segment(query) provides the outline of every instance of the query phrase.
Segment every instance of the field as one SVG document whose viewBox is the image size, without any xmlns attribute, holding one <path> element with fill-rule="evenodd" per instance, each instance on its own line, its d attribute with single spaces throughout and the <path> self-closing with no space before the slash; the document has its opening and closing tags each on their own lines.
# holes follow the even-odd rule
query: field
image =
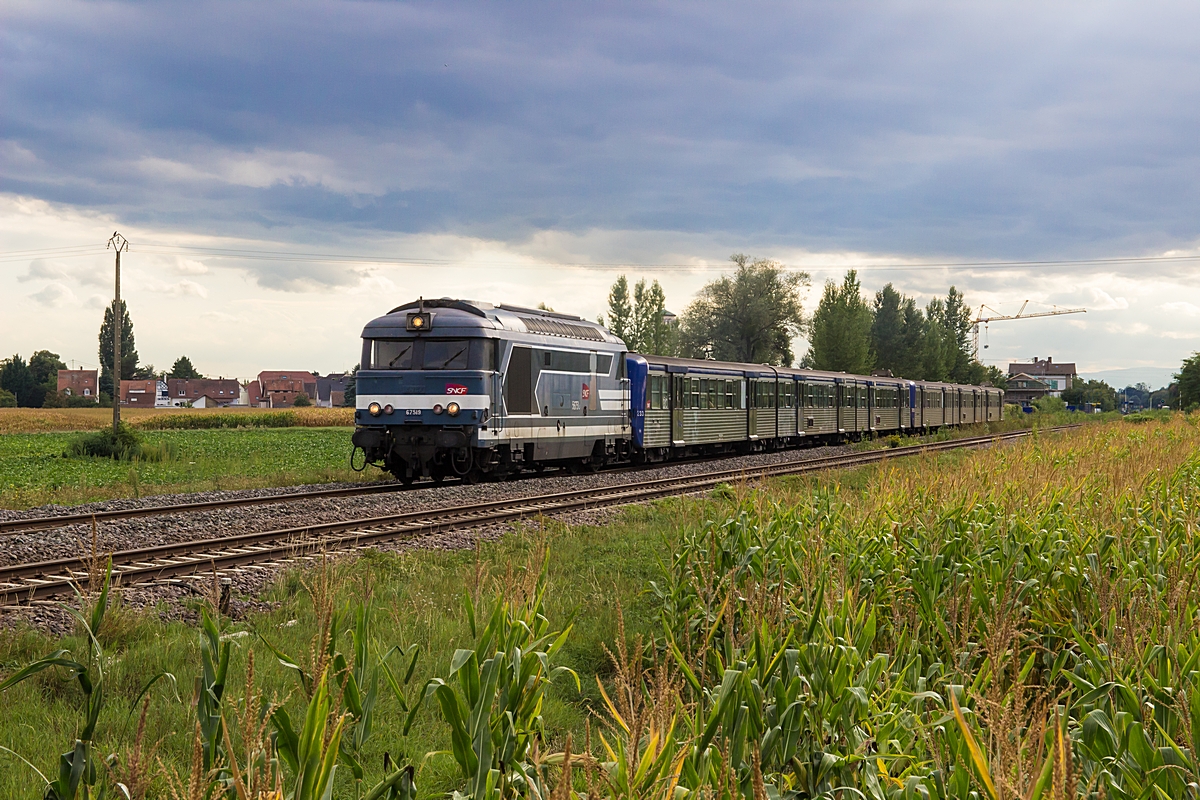
<svg viewBox="0 0 1200 800">
<path fill-rule="evenodd" d="M 728 487 L 708 498 L 672 500 L 625 511 L 605 527 L 536 526 L 466 552 L 377 553 L 279 579 L 264 608 L 221 619 L 200 596 L 188 604 L 212 626 L 163 621 L 114 604 L 102 620 L 93 614 L 62 642 L 20 628 L 0 633 L 0 676 L 64 647 L 88 677 L 96 723 L 91 733 L 84 686 L 65 667 L 48 667 L 3 690 L 0 741 L 51 778 L 76 737 L 87 734 L 70 759 L 109 758 L 95 780 L 143 787 L 147 798 L 187 794 L 216 780 L 295 790 L 298 772 L 319 788 L 336 761 L 333 798 L 436 797 L 456 789 L 476 798 L 566 796 L 565 790 L 615 798 L 745 797 L 912 798 L 1185 797 L 1200 776 L 1200 546 L 1200 435 L 1196 417 L 1104 424 L 984 451 L 909 459 L 843 473 Z M 31 767 L 9 755 L 0 772 L 0 797 L 41 797 L 43 785 Z M 265 760 L 273 730 L 280 760 Z"/>
<path fill-rule="evenodd" d="M 50 503 L 69 505 L 98 500 L 178 492 L 252 488 L 341 481 L 371 480 L 383 474 L 373 468 L 359 474 L 349 468 L 351 428 L 261 428 L 142 431 L 146 444 L 173 443 L 178 449 L 177 459 L 155 462 L 125 462 L 102 458 L 65 458 L 61 456 L 76 433 L 33 433 L 0 435 L 0 507 L 20 509 Z"/>
<path fill-rule="evenodd" d="M 152 429 L 166 426 L 201 427 L 221 421 L 228 428 L 239 423 L 248 426 L 258 424 L 263 417 L 279 417 L 286 415 L 287 425 L 307 427 L 352 426 L 354 409 L 348 408 L 330 409 L 310 407 L 283 411 L 260 409 L 237 409 L 227 408 L 205 409 L 121 409 L 121 419 L 138 428 Z M 0 434 L 57 432 L 97 430 L 110 426 L 112 422 L 112 408 L 63 408 L 59 409 L 21 408 L 0 408 Z"/>
</svg>

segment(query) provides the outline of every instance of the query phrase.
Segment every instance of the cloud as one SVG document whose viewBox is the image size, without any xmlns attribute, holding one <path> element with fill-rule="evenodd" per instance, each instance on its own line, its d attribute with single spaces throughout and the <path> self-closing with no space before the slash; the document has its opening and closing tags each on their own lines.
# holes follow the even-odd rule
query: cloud
<svg viewBox="0 0 1200 800">
<path fill-rule="evenodd" d="M 151 280 L 142 282 L 139 288 L 152 293 L 170 295 L 180 297 L 191 297 L 208 298 L 208 292 L 206 288 L 197 282 L 187 279 L 182 279 L 173 283 Z"/>
<path fill-rule="evenodd" d="M 31 280 L 60 280 L 67 277 L 65 271 L 61 268 L 43 259 L 34 259 L 30 263 L 25 274 L 18 276 L 17 280 L 21 282 L 27 282 Z"/>
<path fill-rule="evenodd" d="M 194 230 L 255 233 L 291 227 L 301 238 L 311 223 L 349 225 L 366 232 L 447 232 L 514 243 L 545 230 L 717 231 L 760 247 L 883 253 L 912 257 L 1065 258 L 1193 248 L 1200 239 L 1200 143 L 1190 133 L 1200 121 L 1200 57 L 1187 33 L 1200 24 L 1200 9 L 1184 4 L 1109 10 L 1082 25 L 1072 8 L 1041 5 L 884 4 L 866 21 L 853 5 L 764 5 L 751 14 L 723 5 L 591 6 L 584 11 L 427 3 L 338 6 L 302 1 L 285 12 L 269 4 L 231 16 L 226 4 L 201 1 L 180 9 L 134 4 L 23 6 L 5 11 L 5 30 L 40 46 L 0 54 L 6 85 L 6 143 L 20 158 L 0 159 L 0 172 L 18 192 Z M 104 46 L 118 30 L 128 46 L 118 51 Z"/>
<path fill-rule="evenodd" d="M 241 322 L 241 318 L 235 315 L 224 312 L 216 311 L 208 311 L 199 315 L 199 319 L 206 321 L 217 323 L 234 323 Z"/>
<path fill-rule="evenodd" d="M 1129 301 L 1124 297 L 1113 297 L 1102 289 L 1092 286 L 1089 290 L 1092 300 L 1089 306 L 1088 311 L 1095 311 L 1123 310 L 1129 308 Z"/>
<path fill-rule="evenodd" d="M 177 274 L 190 275 L 200 275 L 209 273 L 209 267 L 202 262 L 194 259 L 180 257 L 175 259 L 172 268 Z"/>
<path fill-rule="evenodd" d="M 1177 301 L 1165 303 L 1160 306 L 1163 310 L 1176 315 L 1182 314 L 1191 317 L 1195 317 L 1200 316 L 1200 307 L 1192 303 L 1184 301 Z"/>
<path fill-rule="evenodd" d="M 28 296 L 38 303 L 49 308 L 56 308 L 75 301 L 75 295 L 68 287 L 58 282 L 53 282 L 48 284 L 41 290 Z"/>
</svg>

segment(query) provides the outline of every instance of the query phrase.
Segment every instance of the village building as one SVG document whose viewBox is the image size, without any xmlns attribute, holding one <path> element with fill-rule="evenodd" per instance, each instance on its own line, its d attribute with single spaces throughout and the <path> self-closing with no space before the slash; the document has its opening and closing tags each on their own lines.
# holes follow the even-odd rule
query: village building
<svg viewBox="0 0 1200 800">
<path fill-rule="evenodd" d="M 1005 392 L 1005 401 L 1019 404 L 1023 406 L 1031 405 L 1035 401 L 1052 393 L 1050 385 L 1043 379 L 1024 373 L 1008 376 Z"/>
<path fill-rule="evenodd" d="M 97 403 L 99 399 L 98 392 L 98 374 L 96 370 L 58 370 L 57 385 L 57 392 L 61 395 L 90 398 Z"/>
<path fill-rule="evenodd" d="M 335 373 L 323 377 L 317 376 L 316 381 L 316 397 L 312 398 L 316 406 L 328 408 L 345 406 L 345 393 L 349 379 L 348 375 Z"/>
<path fill-rule="evenodd" d="M 170 407 L 167 385 L 165 381 L 151 379 L 149 380 L 122 380 L 120 386 L 120 402 L 121 406 L 150 408 L 157 407 Z"/>
<path fill-rule="evenodd" d="M 251 384 L 249 395 L 253 405 L 269 408 L 282 408 L 294 406 L 296 398 L 302 393 L 315 403 L 317 392 L 317 377 L 306 371 L 286 371 L 266 370 L 259 373 L 257 380 Z"/>
<path fill-rule="evenodd" d="M 1077 377 L 1076 364 L 1072 362 L 1054 363 L 1050 356 L 1043 360 L 1034 355 L 1031 363 L 1019 363 L 1015 362 L 1008 365 L 1009 385 L 1011 385 L 1013 377 L 1023 374 L 1043 381 L 1049 388 L 1049 393 L 1053 396 L 1060 397 L 1063 391 L 1072 388 L 1074 381 Z"/>
<path fill-rule="evenodd" d="M 190 403 L 193 407 L 209 407 L 243 405 L 243 386 L 235 379 L 202 379 L 168 379 L 167 382 L 170 405 L 177 407 L 186 406 Z"/>
</svg>

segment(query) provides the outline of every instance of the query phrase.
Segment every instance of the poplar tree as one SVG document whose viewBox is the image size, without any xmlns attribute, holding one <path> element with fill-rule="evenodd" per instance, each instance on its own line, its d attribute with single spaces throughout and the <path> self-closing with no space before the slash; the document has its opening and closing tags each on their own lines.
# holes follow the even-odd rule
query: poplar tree
<svg viewBox="0 0 1200 800">
<path fill-rule="evenodd" d="M 810 335 L 809 365 L 814 369 L 864 374 L 869 374 L 873 364 L 873 356 L 871 351 L 872 311 L 862 296 L 856 270 L 849 270 L 840 286 L 832 281 L 826 282 L 821 300 L 812 320 Z"/>
<path fill-rule="evenodd" d="M 101 368 L 99 391 L 115 398 L 112 373 L 113 361 L 113 342 L 114 329 L 112 305 L 105 308 L 104 318 L 99 333 L 99 357 Z M 121 300 L 122 317 L 121 364 L 121 379 L 131 379 L 137 371 L 138 360 L 132 324 L 125 301 Z"/>
</svg>

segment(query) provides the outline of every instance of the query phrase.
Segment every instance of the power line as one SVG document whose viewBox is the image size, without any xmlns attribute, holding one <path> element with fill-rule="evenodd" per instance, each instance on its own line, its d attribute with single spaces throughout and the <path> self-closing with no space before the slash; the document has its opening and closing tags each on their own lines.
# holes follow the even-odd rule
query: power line
<svg viewBox="0 0 1200 800">
<path fill-rule="evenodd" d="M 137 250 L 148 255 L 196 255 L 202 257 L 237 260 L 313 263 L 338 263 L 410 266 L 445 266 L 462 264 L 464 259 L 234 248 L 224 248 L 195 245 L 175 245 L 151 242 Z M 791 269 L 817 271 L 854 269 L 858 271 L 993 270 L 1188 262 L 1200 260 L 1200 254 L 1192 255 L 1095 258 L 1084 259 L 928 262 L 924 263 L 834 264 L 823 263 L 788 265 Z M 686 263 L 588 262 L 549 261 L 533 262 L 508 260 L 484 262 L 477 265 L 521 269 L 554 269 L 558 268 L 676 270 L 701 271 L 730 269 L 727 262 L 702 264 Z M 39 257 L 75 258 L 99 254 L 101 249 L 93 244 L 55 248 L 0 252 L 0 264 Z"/>
</svg>

